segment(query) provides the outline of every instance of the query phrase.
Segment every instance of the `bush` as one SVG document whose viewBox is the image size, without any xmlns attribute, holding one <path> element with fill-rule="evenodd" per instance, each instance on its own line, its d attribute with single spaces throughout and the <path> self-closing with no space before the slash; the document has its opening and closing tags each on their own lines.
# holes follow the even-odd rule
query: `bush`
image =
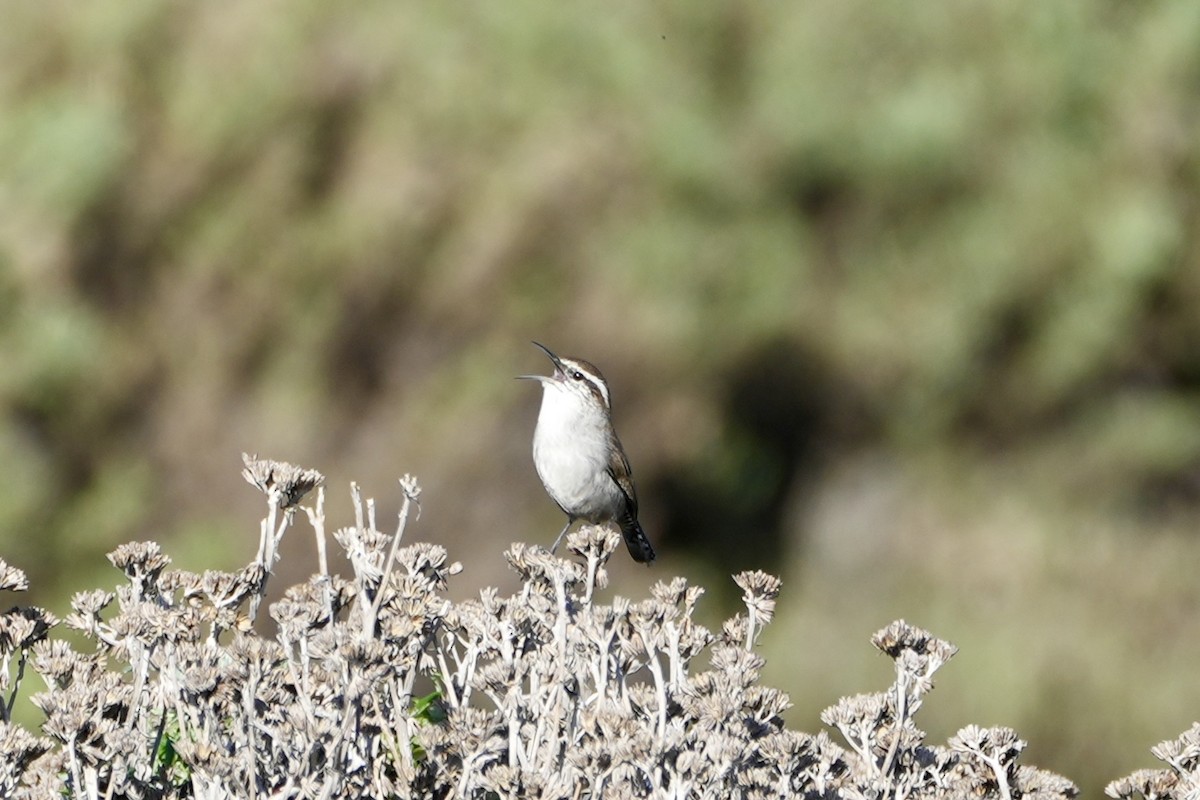
<svg viewBox="0 0 1200 800">
<path fill-rule="evenodd" d="M 446 581 L 460 569 L 439 545 L 400 545 L 410 508 L 420 499 L 415 480 L 401 480 L 405 498 L 395 535 L 377 530 L 373 504 L 355 490 L 356 522 L 331 534 L 350 558 L 352 579 L 328 573 L 321 473 L 247 456 L 245 474 L 269 499 L 258 558 L 238 573 L 169 570 L 169 560 L 154 542 L 125 544 L 108 556 L 128 581 L 114 590 L 77 593 L 64 624 L 95 643 L 86 653 L 51 635 L 59 620 L 40 608 L 15 608 L 0 618 L 0 655 L 6 665 L 0 734 L 0 795 L 7 797 L 480 797 L 1073 797 L 1077 789 L 1063 777 L 1016 763 L 1024 744 L 1011 729 L 965 727 L 944 746 L 928 746 L 913 722 L 939 668 L 956 652 L 954 646 L 900 620 L 877 632 L 871 642 L 895 661 L 895 683 L 884 692 L 844 698 L 821 716 L 847 743 L 787 729 L 781 717 L 789 697 L 760 683 L 756 638 L 773 617 L 780 581 L 760 571 L 738 574 L 746 608 L 713 632 L 692 620 L 703 589 L 678 578 L 652 586 L 649 599 L 598 601 L 618 536 L 603 527 L 587 526 L 568 537 L 569 560 L 518 542 L 505 553 L 523 586 L 510 597 L 488 588 L 478 598 L 455 604 L 445 597 Z M 254 626 L 279 541 L 301 507 L 318 537 L 321 571 L 269 607 L 276 639 L 263 637 Z M 44 715 L 40 738 L 12 722 L 13 709 L 27 666 L 43 678 L 48 688 L 31 699 Z M 26 590 L 25 573 L 0 562 L 0 589 Z M 298 505 L 315 488 L 315 504 Z"/>
</svg>

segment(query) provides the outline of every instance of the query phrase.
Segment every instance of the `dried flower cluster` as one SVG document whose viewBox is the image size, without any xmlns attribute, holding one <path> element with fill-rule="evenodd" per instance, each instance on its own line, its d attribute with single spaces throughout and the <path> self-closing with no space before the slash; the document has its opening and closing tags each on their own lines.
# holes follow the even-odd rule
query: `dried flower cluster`
<svg viewBox="0 0 1200 800">
<path fill-rule="evenodd" d="M 1150 750 L 1153 755 L 1168 765 L 1168 769 L 1141 769 L 1106 786 L 1106 792 L 1110 797 L 1131 800 L 1141 797 L 1147 800 L 1193 800 L 1200 796 L 1200 721 L 1176 739 L 1162 742 Z"/>
<path fill-rule="evenodd" d="M 438 545 L 399 543 L 420 488 L 410 477 L 401 482 L 405 500 L 395 534 L 377 529 L 373 503 L 354 490 L 356 523 L 332 533 L 353 566 L 352 578 L 331 575 L 325 567 L 323 493 L 320 473 L 247 457 L 246 478 L 269 496 L 261 547 L 254 562 L 236 573 L 178 571 L 155 543 L 124 544 L 109 556 L 128 580 L 114 590 L 78 593 L 64 624 L 95 643 L 86 653 L 48 635 L 59 621 L 40 609 L 15 609 L 0 617 L 0 713 L 0 797 L 257 798 L 627 798 L 748 798 L 1072 797 L 1076 788 L 1060 777 L 1015 763 L 1024 744 L 1008 729 L 963 728 L 945 747 L 927 747 L 913 721 L 937 669 L 955 652 L 952 646 L 900 621 L 875 634 L 874 644 L 896 662 L 896 682 L 887 692 L 844 699 L 822 716 L 848 743 L 786 729 L 787 696 L 758 682 L 763 661 L 753 646 L 774 613 L 780 581 L 759 571 L 736 575 L 746 608 L 714 632 L 692 620 L 702 590 L 679 578 L 652 586 L 648 600 L 597 602 L 618 537 L 606 529 L 587 526 L 567 539 L 572 559 L 554 558 L 544 548 L 515 544 L 505 554 L 523 586 L 510 597 L 489 588 L 469 602 L 450 603 L 443 589 L 459 568 Z M 269 607 L 276 638 L 263 638 L 251 625 L 293 509 L 304 508 L 320 545 L 320 572 Z M 27 666 L 49 687 L 31 699 L 44 715 L 40 737 L 11 723 L 11 712 Z M 0 562 L 0 590 L 26 590 L 25 574 Z M 313 508 L 298 505 L 318 488 Z"/>
<path fill-rule="evenodd" d="M 1053 773 L 1015 763 L 1026 744 L 1011 729 L 1000 727 L 985 729 L 972 725 L 960 730 L 945 747 L 923 745 L 925 734 L 914 725 L 913 717 L 933 685 L 931 676 L 957 651 L 954 646 L 900 620 L 874 634 L 872 644 L 894 660 L 896 680 L 886 692 L 845 698 L 821 714 L 823 722 L 838 729 L 850 747 L 846 760 L 851 780 L 840 789 L 843 796 L 862 798 L 1028 798 L 1049 799 L 1075 797 L 1078 791 L 1072 782 Z"/>
</svg>

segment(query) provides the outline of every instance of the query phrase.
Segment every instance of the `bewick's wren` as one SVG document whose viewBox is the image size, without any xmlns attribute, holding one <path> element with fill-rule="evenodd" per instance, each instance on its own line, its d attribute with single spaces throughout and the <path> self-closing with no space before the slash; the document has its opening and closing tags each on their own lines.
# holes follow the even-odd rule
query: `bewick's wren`
<svg viewBox="0 0 1200 800">
<path fill-rule="evenodd" d="M 637 562 L 650 563 L 655 559 L 655 552 L 637 520 L 638 504 L 628 461 L 612 424 L 609 389 L 596 366 L 578 359 L 561 358 L 539 343 L 534 342 L 553 362 L 555 368 L 553 376 L 525 375 L 519 378 L 541 381 L 543 398 L 533 440 L 533 456 L 536 469 L 549 495 L 569 517 L 551 549 L 553 553 L 575 520 L 585 520 L 595 524 L 612 521 L 619 526 L 630 554 Z"/>
</svg>

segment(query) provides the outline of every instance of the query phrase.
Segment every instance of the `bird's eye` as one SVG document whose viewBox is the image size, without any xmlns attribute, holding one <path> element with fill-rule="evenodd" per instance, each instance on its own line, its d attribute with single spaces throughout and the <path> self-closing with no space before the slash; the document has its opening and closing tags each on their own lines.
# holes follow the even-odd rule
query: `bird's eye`
<svg viewBox="0 0 1200 800">
<path fill-rule="evenodd" d="M 573 371 L 570 376 L 575 380 L 580 381 L 584 380 L 583 374 L 579 371 Z"/>
</svg>

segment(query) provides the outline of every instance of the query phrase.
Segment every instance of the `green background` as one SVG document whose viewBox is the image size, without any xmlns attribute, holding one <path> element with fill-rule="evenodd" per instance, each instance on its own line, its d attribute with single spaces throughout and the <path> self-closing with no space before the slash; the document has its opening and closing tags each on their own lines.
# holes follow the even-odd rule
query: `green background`
<svg viewBox="0 0 1200 800">
<path fill-rule="evenodd" d="M 622 557 L 611 565 L 617 590 L 642 597 L 649 582 L 681 573 L 705 584 L 713 620 L 737 597 L 729 572 L 758 567 L 785 578 L 779 616 L 764 640 L 768 681 L 792 693 L 791 725 L 811 732 L 838 695 L 883 689 L 891 676 L 867 637 L 900 616 L 960 645 L 921 717 L 936 742 L 969 723 L 1010 725 L 1031 743 L 1024 760 L 1068 775 L 1094 796 L 1107 781 L 1154 762 L 1148 746 L 1176 735 L 1200 715 L 1200 581 L 1200 195 L 1200 4 L 1188 2 L 707 3 L 9 3 L 0 42 L 0 556 L 31 573 L 34 601 L 63 613 L 70 592 L 114 582 L 102 555 L 123 540 L 155 538 L 187 569 L 232 568 L 253 558 L 263 500 L 239 478 L 243 449 L 324 471 L 331 528 L 350 523 L 349 481 L 377 499 L 382 528 L 392 527 L 403 472 L 418 474 L 425 491 L 412 536 L 445 544 L 466 568 L 453 592 L 465 597 L 484 584 L 516 585 L 500 555 L 511 540 L 549 543 L 562 521 L 533 472 L 528 450 L 538 402 L 536 388 L 510 378 L 548 367 L 529 339 L 602 367 L 660 561 L 648 572 Z M 285 540 L 278 583 L 301 579 L 316 566 L 305 524 Z"/>
</svg>

